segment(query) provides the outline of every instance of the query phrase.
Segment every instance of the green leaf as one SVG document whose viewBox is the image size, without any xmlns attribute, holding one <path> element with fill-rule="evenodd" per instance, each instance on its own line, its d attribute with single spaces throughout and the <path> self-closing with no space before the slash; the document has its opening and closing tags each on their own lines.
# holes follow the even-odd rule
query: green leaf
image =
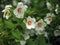
<svg viewBox="0 0 60 45">
<path fill-rule="evenodd" d="M 20 26 L 24 29 L 22 30 L 26 30 L 26 26 L 25 23 L 21 22 L 23 23 L 20 23 Z"/>
<path fill-rule="evenodd" d="M 38 44 L 41 45 L 47 45 L 45 39 L 43 35 L 40 35 L 38 38 Z"/>
<path fill-rule="evenodd" d="M 4 45 L 3 41 L 4 40 L 0 38 L 0 45 Z"/>
<path fill-rule="evenodd" d="M 6 27 L 11 29 L 15 28 L 15 24 L 14 24 L 10 21 L 5 21 L 5 25 Z"/>
<path fill-rule="evenodd" d="M 12 30 L 12 36 L 19 40 L 21 40 L 23 38 L 20 32 L 18 31 L 20 30 Z"/>
<path fill-rule="evenodd" d="M 2 20 L 0 17 L 0 27 L 3 25 Z"/>
<path fill-rule="evenodd" d="M 27 42 L 27 45 L 36 45 L 35 41 L 34 41 L 31 39 L 30 38 Z"/>
</svg>

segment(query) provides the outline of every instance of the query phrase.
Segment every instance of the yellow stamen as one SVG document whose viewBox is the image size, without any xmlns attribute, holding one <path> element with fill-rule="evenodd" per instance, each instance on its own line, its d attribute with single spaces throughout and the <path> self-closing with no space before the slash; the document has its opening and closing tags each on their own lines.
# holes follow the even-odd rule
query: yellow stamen
<svg viewBox="0 0 60 45">
<path fill-rule="evenodd" d="M 20 14 L 22 12 L 22 8 L 18 8 L 17 12 L 18 11 Z"/>
<path fill-rule="evenodd" d="M 10 16 L 11 15 L 9 11 L 8 13 L 7 11 L 6 16 Z"/>
<path fill-rule="evenodd" d="M 52 21 L 52 17 L 51 19 L 49 16 L 48 21 Z"/>
<path fill-rule="evenodd" d="M 40 21 L 38 24 L 39 27 L 42 27 L 42 23 Z"/>
<path fill-rule="evenodd" d="M 32 21 L 28 21 L 27 24 L 30 25 L 32 24 Z"/>
</svg>

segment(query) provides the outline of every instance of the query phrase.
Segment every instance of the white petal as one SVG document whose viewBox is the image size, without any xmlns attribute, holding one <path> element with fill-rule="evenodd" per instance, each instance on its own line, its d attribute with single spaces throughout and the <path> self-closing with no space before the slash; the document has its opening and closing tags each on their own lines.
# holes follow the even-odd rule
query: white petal
<svg viewBox="0 0 60 45">
<path fill-rule="evenodd" d="M 27 23 L 26 25 L 27 29 L 32 29 L 32 28 L 31 24 L 30 27 Z"/>
<path fill-rule="evenodd" d="M 19 7 L 23 8 L 23 3 L 21 2 L 19 2 L 17 6 L 18 9 Z"/>
<path fill-rule="evenodd" d="M 28 6 L 26 5 L 23 6 L 26 8 L 28 8 Z"/>
<path fill-rule="evenodd" d="M 28 15 L 27 21 L 31 20 L 33 19 L 29 16 Z"/>
<path fill-rule="evenodd" d="M 29 25 L 26 23 L 27 30 L 28 29 L 32 29 L 33 28 L 34 29 L 35 28 L 35 24 Z"/>
<path fill-rule="evenodd" d="M 18 13 L 17 9 L 16 9 L 13 11 L 17 18 L 23 18 L 24 16 L 24 12 L 22 13 Z"/>
<path fill-rule="evenodd" d="M 25 4 L 29 4 L 31 0 L 23 0 Z"/>
<path fill-rule="evenodd" d="M 7 10 L 5 9 L 3 10 L 1 11 L 4 12 Z"/>
<path fill-rule="evenodd" d="M 36 25 L 34 24 L 36 23 L 35 18 L 32 18 L 29 16 L 28 15 L 27 22 L 25 20 L 25 22 L 27 29 L 32 29 L 33 28 L 34 29 Z M 27 24 L 28 21 L 32 21 L 32 24 L 30 25 Z"/>
<path fill-rule="evenodd" d="M 17 8 L 13 11 L 15 15 L 19 15 L 18 14 Z"/>
<path fill-rule="evenodd" d="M 27 34 L 25 34 L 24 37 L 25 40 L 29 39 L 31 37 Z"/>
<path fill-rule="evenodd" d="M 45 26 L 40 27 L 36 26 L 35 29 L 37 31 L 46 29 L 43 27 Z"/>
<path fill-rule="evenodd" d="M 42 19 L 37 22 L 41 22 L 43 25 L 43 27 L 46 27 L 46 24 L 43 20 L 44 19 Z"/>
<path fill-rule="evenodd" d="M 50 17 L 55 17 L 55 16 L 52 12 L 52 16 Z"/>
<path fill-rule="evenodd" d="M 23 14 L 19 14 L 15 16 L 18 18 L 23 18 L 25 16 Z"/>
<path fill-rule="evenodd" d="M 48 1 L 46 4 L 48 9 L 51 10 L 52 10 L 52 6 Z"/>
<path fill-rule="evenodd" d="M 56 14 L 58 14 L 58 10 L 59 6 L 60 5 L 56 4 L 56 9 L 55 10 Z"/>
<path fill-rule="evenodd" d="M 60 31 L 59 30 L 55 30 L 54 33 L 55 36 L 60 36 Z"/>
<path fill-rule="evenodd" d="M 5 17 L 5 11 L 3 17 L 4 19 Z"/>
<path fill-rule="evenodd" d="M 6 16 L 6 19 L 9 19 L 9 16 Z"/>
<path fill-rule="evenodd" d="M 52 22 L 47 21 L 47 24 L 50 24 Z"/>
<path fill-rule="evenodd" d="M 58 9 L 55 9 L 56 14 L 58 14 Z"/>
<path fill-rule="evenodd" d="M 26 20 L 24 18 L 23 22 L 26 24 Z"/>
<path fill-rule="evenodd" d="M 21 45 L 25 45 L 26 43 L 26 41 L 22 40 L 20 42 Z"/>
<path fill-rule="evenodd" d="M 46 32 L 44 32 L 44 36 L 48 38 L 48 33 Z"/>
<path fill-rule="evenodd" d="M 60 7 L 58 6 L 60 5 L 56 4 L 56 8 Z"/>
<path fill-rule="evenodd" d="M 34 29 L 36 25 L 34 24 L 31 25 L 33 29 Z"/>
<path fill-rule="evenodd" d="M 44 34 L 44 31 L 39 31 L 41 30 L 37 31 L 36 30 L 36 35 L 40 35 Z"/>
<path fill-rule="evenodd" d="M 47 13 L 47 16 L 45 17 L 54 17 L 56 16 L 52 13 Z"/>
<path fill-rule="evenodd" d="M 18 2 L 18 5 L 23 5 L 23 3 L 22 2 Z"/>
<path fill-rule="evenodd" d="M 6 9 L 2 10 L 2 12 L 5 12 L 11 8 L 6 8 L 8 9 L 4 8 Z"/>
<path fill-rule="evenodd" d="M 23 18 L 24 16 L 24 12 L 25 12 L 23 8 L 24 8 L 24 6 L 22 2 L 19 2 L 16 9 L 14 10 L 14 14 L 15 14 L 17 18 Z M 22 12 L 20 14 L 17 10 L 19 9 L 18 8 L 22 8 Z"/>
<path fill-rule="evenodd" d="M 34 18 L 31 19 L 35 22 L 36 22 L 36 19 Z"/>
<path fill-rule="evenodd" d="M 13 0 L 13 5 L 16 6 L 17 5 L 17 1 L 15 0 Z"/>
<path fill-rule="evenodd" d="M 5 8 L 9 8 L 13 6 L 11 5 L 6 5 Z"/>
<path fill-rule="evenodd" d="M 24 5 L 23 10 L 26 11 L 28 7 L 27 5 Z"/>
<path fill-rule="evenodd" d="M 52 16 L 51 15 L 51 13 L 47 13 L 47 16 L 46 17 Z"/>
<path fill-rule="evenodd" d="M 43 20 L 48 24 L 50 24 L 52 22 L 47 20 L 49 19 L 47 18 Z"/>
<path fill-rule="evenodd" d="M 36 21 L 36 25 L 35 29 L 36 31 L 45 30 L 45 28 L 47 24 L 41 19 L 41 20 L 40 19 L 37 23 Z M 40 23 L 42 23 L 42 26 L 40 27 L 39 28 L 38 23 L 42 22 Z"/>
</svg>

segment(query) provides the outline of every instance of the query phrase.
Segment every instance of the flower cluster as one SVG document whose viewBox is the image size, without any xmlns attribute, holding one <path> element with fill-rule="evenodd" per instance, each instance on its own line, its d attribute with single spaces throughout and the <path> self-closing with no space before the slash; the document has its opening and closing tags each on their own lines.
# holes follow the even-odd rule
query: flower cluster
<svg viewBox="0 0 60 45">
<path fill-rule="evenodd" d="M 26 26 L 26 31 L 27 29 L 26 34 L 23 34 L 23 36 L 25 40 L 20 41 L 21 45 L 25 45 L 26 42 L 25 41 L 31 37 L 29 36 L 35 35 L 33 34 L 40 35 L 47 33 L 45 31 L 45 27 L 50 24 L 53 20 L 53 17 L 55 17 L 54 13 L 48 13 L 47 12 L 46 17 L 43 18 L 45 19 L 39 19 L 37 22 L 36 19 L 33 17 L 29 16 L 25 19 L 22 21 L 24 22 Z M 15 17 L 21 19 L 19 18 L 24 18 L 24 15 L 27 10 L 28 6 L 23 4 L 24 3 L 20 2 L 16 5 L 18 6 L 13 10 L 13 12 L 15 16 Z M 5 12 L 4 13 L 3 17 L 7 19 L 9 19 L 12 15 L 10 9 L 13 7 L 10 5 L 6 5 L 4 10 L 1 12 Z M 47 8 L 50 10 L 54 9 L 53 8 L 49 2 L 47 2 Z M 22 43 L 23 41 L 24 43 L 25 44 Z M 57 5 L 57 7 L 58 7 L 58 6 Z M 56 10 L 55 9 L 55 11 L 56 11 Z"/>
</svg>

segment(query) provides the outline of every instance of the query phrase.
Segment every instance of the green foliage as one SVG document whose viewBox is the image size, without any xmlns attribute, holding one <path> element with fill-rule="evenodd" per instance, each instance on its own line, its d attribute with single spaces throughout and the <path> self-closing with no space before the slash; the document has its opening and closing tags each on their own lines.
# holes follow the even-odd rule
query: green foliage
<svg viewBox="0 0 60 45">
<path fill-rule="evenodd" d="M 30 38 L 27 42 L 27 45 L 36 45 L 35 41 L 34 41 L 31 39 Z"/>
<path fill-rule="evenodd" d="M 10 21 L 5 21 L 5 26 L 10 29 L 11 29 L 15 28 L 15 24 L 14 24 Z"/>
<path fill-rule="evenodd" d="M 11 33 L 12 31 L 12 36 L 16 38 L 18 40 L 24 39 L 23 38 L 19 30 L 12 30 Z"/>
</svg>

